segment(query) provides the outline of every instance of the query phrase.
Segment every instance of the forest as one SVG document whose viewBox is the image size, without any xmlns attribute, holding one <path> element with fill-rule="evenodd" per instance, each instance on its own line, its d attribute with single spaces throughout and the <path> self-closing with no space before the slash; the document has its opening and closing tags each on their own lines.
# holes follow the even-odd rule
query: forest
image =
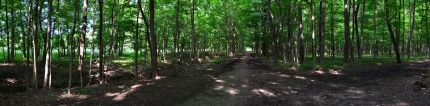
<svg viewBox="0 0 430 106">
<path fill-rule="evenodd" d="M 388 105 L 430 105 L 430 78 L 430 37 L 429 10 L 430 0 L 0 0 L 0 105 L 156 105 L 180 105 L 190 106 L 213 105 L 217 106 L 234 105 L 242 106 L 255 105 Z"/>
</svg>

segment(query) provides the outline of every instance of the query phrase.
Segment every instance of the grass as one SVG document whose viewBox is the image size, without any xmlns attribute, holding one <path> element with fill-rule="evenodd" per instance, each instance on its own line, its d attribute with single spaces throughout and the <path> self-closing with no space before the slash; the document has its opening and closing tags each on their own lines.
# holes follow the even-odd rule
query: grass
<svg viewBox="0 0 430 106">
<path fill-rule="evenodd" d="M 359 67 L 358 63 L 358 59 L 356 56 L 353 61 L 350 59 L 348 64 L 345 64 L 343 60 L 343 55 L 337 55 L 337 56 L 333 58 L 329 56 L 326 55 L 324 59 L 324 68 L 330 70 L 338 70 L 342 69 L 346 67 L 350 67 L 354 68 L 355 67 Z M 292 63 L 282 64 L 283 62 L 281 58 L 278 59 L 280 64 L 279 65 L 280 67 L 287 68 L 295 67 L 301 69 L 299 70 L 307 71 L 311 71 L 316 70 L 320 68 L 319 57 L 316 58 L 316 62 L 313 61 L 312 56 L 308 54 L 309 55 L 306 55 L 304 64 L 301 64 L 297 65 L 296 63 Z M 390 64 L 394 64 L 396 63 L 396 59 L 394 55 L 381 55 L 375 58 L 374 59 L 373 55 L 368 54 L 364 54 L 362 58 L 362 65 L 360 66 L 367 65 L 377 65 Z M 402 62 L 404 63 L 420 61 L 426 60 L 430 59 L 430 57 L 426 55 L 411 55 L 410 59 L 407 59 L 406 55 L 402 57 Z M 266 62 L 267 62 L 271 63 L 270 58 L 265 58 Z"/>
</svg>

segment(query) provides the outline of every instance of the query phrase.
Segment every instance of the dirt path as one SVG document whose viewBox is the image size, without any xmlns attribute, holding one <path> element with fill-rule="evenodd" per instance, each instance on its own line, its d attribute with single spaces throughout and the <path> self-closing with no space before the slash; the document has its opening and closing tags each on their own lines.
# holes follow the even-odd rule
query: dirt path
<svg viewBox="0 0 430 106">
<path fill-rule="evenodd" d="M 286 73 L 276 72 L 271 70 L 259 60 L 248 55 L 241 58 L 243 59 L 234 66 L 234 70 L 223 74 L 216 78 L 212 78 L 216 81 L 215 87 L 210 88 L 180 105 L 187 106 L 191 105 L 196 106 L 206 105 L 211 106 L 234 106 L 257 105 L 268 105 L 272 106 L 281 105 L 368 105 L 430 105 L 428 90 L 424 91 L 413 91 L 413 81 L 416 81 L 421 69 L 414 69 L 410 68 L 425 67 L 427 63 L 402 66 L 386 66 L 366 68 L 361 68 L 358 73 L 356 69 L 347 71 L 341 75 L 318 75 L 306 73 Z"/>
<path fill-rule="evenodd" d="M 284 71 L 275 71 L 261 59 L 252 57 L 249 54 L 239 58 L 234 59 L 219 65 L 195 65 L 189 73 L 175 77 L 171 77 L 158 80 L 129 80 L 111 83 L 73 91 L 78 91 L 85 94 L 76 95 L 69 97 L 61 95 L 63 91 L 53 92 L 42 92 L 2 95 L 0 93 L 0 104 L 7 105 L 44 105 L 48 104 L 55 105 L 133 105 L 166 106 L 178 105 L 183 106 L 259 106 L 312 105 L 340 106 L 351 105 L 390 105 L 430 105 L 430 90 L 414 90 L 414 82 L 420 80 L 422 73 L 427 73 L 430 69 L 430 63 L 426 62 L 396 65 L 367 66 L 356 69 L 344 69 L 339 75 L 325 74 L 316 74 L 300 72 Z M 38 100 L 43 102 L 35 102 L 32 100 Z"/>
</svg>

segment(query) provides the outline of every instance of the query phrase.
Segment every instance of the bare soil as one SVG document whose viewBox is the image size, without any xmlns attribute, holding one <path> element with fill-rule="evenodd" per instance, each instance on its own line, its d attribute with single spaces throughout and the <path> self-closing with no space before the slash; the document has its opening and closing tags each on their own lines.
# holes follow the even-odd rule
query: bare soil
<svg viewBox="0 0 430 106">
<path fill-rule="evenodd" d="M 275 67 L 266 63 L 261 58 L 244 55 L 246 56 L 233 58 L 225 63 L 218 65 L 197 65 L 188 67 L 190 71 L 175 77 L 168 77 L 158 80 L 126 80 L 113 82 L 103 85 L 93 86 L 83 89 L 74 89 L 74 95 L 64 95 L 64 90 L 41 91 L 7 94 L 0 94 L 0 104 L 5 105 L 41 105 L 45 104 L 56 105 L 145 105 L 153 106 L 155 105 L 166 106 L 174 105 L 187 106 L 199 106 L 203 105 L 216 106 L 226 106 L 267 105 L 271 106 L 286 105 L 367 105 L 430 105 L 430 91 L 427 89 L 422 89 L 415 84 L 418 81 L 422 81 L 430 68 L 430 62 L 418 62 L 406 64 L 379 65 L 365 66 L 340 70 L 329 70 L 324 73 L 303 72 L 291 70 L 282 70 L 274 68 Z M 32 100 L 40 102 L 28 102 Z"/>
</svg>

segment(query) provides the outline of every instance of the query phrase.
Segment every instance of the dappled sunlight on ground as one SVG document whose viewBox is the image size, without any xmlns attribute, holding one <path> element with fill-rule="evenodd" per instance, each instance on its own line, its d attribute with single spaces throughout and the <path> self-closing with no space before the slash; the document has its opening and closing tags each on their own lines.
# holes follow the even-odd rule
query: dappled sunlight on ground
<svg viewBox="0 0 430 106">
<path fill-rule="evenodd" d="M 269 97 L 276 97 L 276 95 L 271 91 L 265 89 L 257 88 L 258 89 L 253 89 L 252 92 L 257 95 Z"/>
<path fill-rule="evenodd" d="M 12 63 L 0 63 L 0 67 L 9 66 L 16 66 L 16 64 Z"/>
<path fill-rule="evenodd" d="M 127 95 L 136 91 L 140 89 L 141 86 L 142 88 L 142 84 L 136 84 L 138 85 L 134 85 L 129 88 L 131 89 L 124 91 L 126 92 L 120 92 L 122 93 L 118 92 L 114 93 L 109 92 L 104 95 L 108 97 L 113 97 L 113 99 L 111 100 L 116 101 L 121 101 L 125 99 Z"/>
<path fill-rule="evenodd" d="M 65 93 L 61 94 L 59 98 L 61 99 L 74 100 L 83 100 L 89 98 L 89 95 L 85 95 L 71 94 L 70 94 Z"/>
</svg>

